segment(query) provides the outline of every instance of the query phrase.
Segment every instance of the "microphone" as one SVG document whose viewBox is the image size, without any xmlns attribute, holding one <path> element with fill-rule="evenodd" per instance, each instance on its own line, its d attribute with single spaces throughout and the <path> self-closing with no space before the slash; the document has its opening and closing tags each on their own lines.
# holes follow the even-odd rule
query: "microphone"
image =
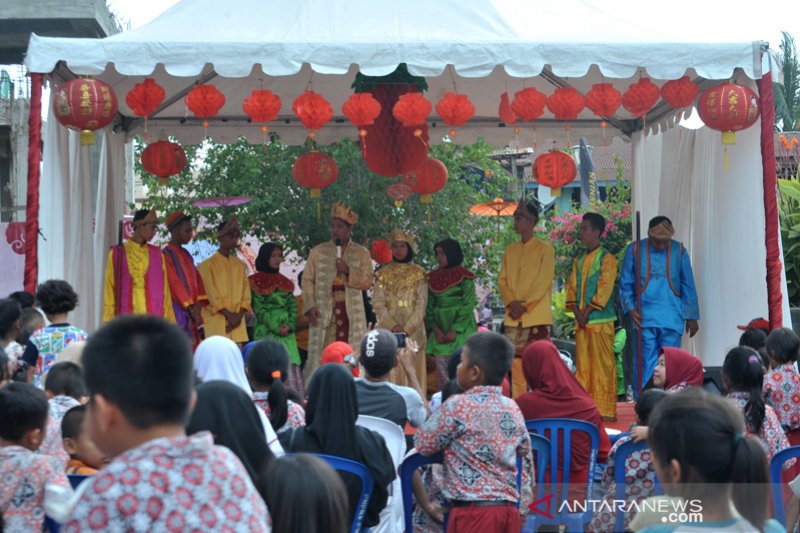
<svg viewBox="0 0 800 533">
<path fill-rule="evenodd" d="M 335 241 L 336 249 L 336 258 L 341 260 L 342 256 L 342 243 L 340 239 L 336 239 Z"/>
</svg>

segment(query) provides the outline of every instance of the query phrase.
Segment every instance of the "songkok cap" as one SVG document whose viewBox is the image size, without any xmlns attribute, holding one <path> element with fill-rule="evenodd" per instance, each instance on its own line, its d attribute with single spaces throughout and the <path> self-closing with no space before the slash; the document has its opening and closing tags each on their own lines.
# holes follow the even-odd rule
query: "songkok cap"
<svg viewBox="0 0 800 533">
<path fill-rule="evenodd" d="M 353 357 L 353 349 L 346 343 L 341 341 L 337 341 L 330 344 L 323 349 L 321 356 L 321 364 L 323 365 L 333 363 L 343 364 L 349 362 L 354 365 L 351 371 L 354 377 L 359 377 L 358 365 Z M 347 360 L 348 356 L 352 358 L 351 360 Z"/>
<path fill-rule="evenodd" d="M 358 220 L 358 214 L 353 211 L 350 207 L 341 202 L 335 202 L 332 207 L 331 214 L 331 218 L 337 218 L 342 220 L 352 226 L 356 224 Z"/>
<path fill-rule="evenodd" d="M 235 233 L 240 232 L 240 228 L 237 217 L 233 215 L 228 221 L 224 221 L 218 228 L 216 235 L 218 238 L 224 236 Z"/>
<path fill-rule="evenodd" d="M 186 215 L 183 211 L 179 210 L 174 211 L 167 217 L 166 222 L 167 229 L 170 231 L 172 230 L 182 223 L 182 222 L 191 220 L 192 217 L 190 215 Z"/>
<path fill-rule="evenodd" d="M 671 239 L 674 234 L 674 228 L 672 224 L 667 220 L 663 220 L 658 224 L 648 230 L 648 237 L 656 239 Z"/>
<path fill-rule="evenodd" d="M 398 241 L 407 243 L 415 254 L 417 252 L 416 243 L 414 237 L 410 234 L 400 229 L 396 229 L 390 233 L 390 242 Z"/>
<path fill-rule="evenodd" d="M 762 317 L 758 317 L 753 319 L 746 325 L 739 325 L 736 327 L 740 330 L 755 329 L 763 329 L 768 331 L 770 328 L 770 324 L 768 320 Z"/>
<path fill-rule="evenodd" d="M 150 223 L 158 223 L 157 215 L 155 209 L 147 210 L 142 209 L 137 211 L 134 215 L 132 223 L 135 226 L 142 225 Z"/>
</svg>

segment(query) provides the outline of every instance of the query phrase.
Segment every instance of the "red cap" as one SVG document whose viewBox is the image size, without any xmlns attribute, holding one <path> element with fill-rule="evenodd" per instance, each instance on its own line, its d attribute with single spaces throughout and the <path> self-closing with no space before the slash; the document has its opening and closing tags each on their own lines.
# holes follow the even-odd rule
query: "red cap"
<svg viewBox="0 0 800 533">
<path fill-rule="evenodd" d="M 740 325 L 736 327 L 740 330 L 755 329 L 763 329 L 769 331 L 770 329 L 770 324 L 768 320 L 762 317 L 758 317 L 751 320 L 748 324 L 744 326 Z"/>
<path fill-rule="evenodd" d="M 353 356 L 354 352 L 351 346 L 344 342 L 340 341 L 335 341 L 323 349 L 321 356 L 321 365 L 332 363 L 345 364 L 345 359 L 349 356 Z M 357 364 L 355 364 L 351 371 L 354 377 L 359 377 L 359 372 Z M 356 359 L 351 359 L 354 364 Z"/>
</svg>

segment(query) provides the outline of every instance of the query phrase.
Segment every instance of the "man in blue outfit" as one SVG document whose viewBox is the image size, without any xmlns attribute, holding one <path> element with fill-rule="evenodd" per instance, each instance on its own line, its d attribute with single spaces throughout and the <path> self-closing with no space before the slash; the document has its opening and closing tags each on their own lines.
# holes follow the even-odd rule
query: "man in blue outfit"
<svg viewBox="0 0 800 533">
<path fill-rule="evenodd" d="M 684 330 L 692 337 L 698 332 L 699 307 L 690 258 L 682 243 L 672 239 L 675 231 L 670 220 L 664 216 L 656 216 L 649 223 L 648 238 L 640 241 L 641 258 L 636 257 L 639 252 L 636 243 L 629 244 L 624 255 L 620 281 L 620 296 L 624 313 L 629 315 L 636 328 L 642 331 L 642 366 L 641 381 L 643 386 L 651 377 L 657 362 L 660 349 L 664 347 L 679 347 Z M 636 308 L 636 272 L 637 264 L 641 274 L 641 315 Z M 634 368 L 638 367 L 637 346 L 634 342 Z"/>
</svg>

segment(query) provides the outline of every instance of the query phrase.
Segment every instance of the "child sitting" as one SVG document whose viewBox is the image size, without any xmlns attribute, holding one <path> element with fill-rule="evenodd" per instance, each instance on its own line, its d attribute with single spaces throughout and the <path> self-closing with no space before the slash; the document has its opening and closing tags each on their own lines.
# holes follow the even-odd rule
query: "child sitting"
<svg viewBox="0 0 800 533">
<path fill-rule="evenodd" d="M 88 417 L 90 436 L 104 455 L 113 459 L 103 470 L 84 483 L 88 485 L 77 503 L 67 526 L 67 531 L 106 530 L 141 532 L 200 529 L 213 530 L 227 526 L 239 531 L 267 531 L 267 513 L 265 505 L 240 462 L 230 450 L 213 444 L 212 435 L 205 431 L 187 438 L 184 430 L 194 398 L 192 356 L 187 337 L 181 330 L 159 318 L 150 316 L 126 315 L 113 320 L 98 330 L 87 343 L 83 357 L 86 383 L 90 394 Z"/>
<path fill-rule="evenodd" d="M 49 412 L 46 435 L 39 452 L 48 455 L 54 456 L 60 460 L 65 469 L 70 458 L 63 446 L 63 439 L 61 431 L 61 424 L 65 413 L 88 399 L 88 394 L 81 370 L 75 363 L 59 363 L 52 366 L 45 377 L 45 392 L 48 398 Z"/>
<path fill-rule="evenodd" d="M 463 392 L 444 403 L 418 431 L 415 436 L 415 444 L 419 454 L 430 455 L 443 449 L 446 484 L 443 491 L 451 507 L 448 532 L 520 532 L 520 512 L 515 505 L 521 499 L 517 486 L 517 456 L 523 457 L 522 488 L 527 500 L 533 478 L 532 455 L 529 437 L 522 414 L 513 400 L 502 396 L 500 386 L 506 373 L 510 370 L 514 351 L 513 345 L 504 336 L 490 332 L 475 333 L 467 339 L 457 371 L 457 381 Z"/>
<path fill-rule="evenodd" d="M 767 460 L 763 448 L 757 439 L 745 434 L 741 417 L 731 405 L 723 399 L 700 390 L 690 390 L 671 395 L 662 401 L 651 417 L 651 438 L 649 442 L 658 478 L 667 495 L 681 497 L 688 502 L 699 500 L 701 521 L 685 523 L 670 522 L 670 516 L 661 518 L 661 522 L 637 531 L 644 533 L 683 531 L 747 532 L 764 531 L 783 531 L 778 523 L 768 518 L 768 506 L 769 490 L 764 489 L 769 482 Z M 672 521 L 693 512 L 689 506 L 689 511 L 671 513 Z"/>
<path fill-rule="evenodd" d="M 288 399 L 287 390 L 284 384 L 284 379 L 288 374 L 290 361 L 288 352 L 284 345 L 274 339 L 262 339 L 253 345 L 249 353 L 246 370 L 247 377 L 253 390 L 253 401 L 269 418 L 271 424 L 277 433 L 292 428 L 305 426 L 305 412 L 302 406 Z"/>
<path fill-rule="evenodd" d="M 625 469 L 626 501 L 631 502 L 639 502 L 652 495 L 655 487 L 655 469 L 652 462 L 650 450 L 633 451 L 625 460 Z M 634 436 L 625 436 L 616 441 L 609 453 L 607 466 L 602 476 L 602 486 L 605 491 L 605 501 L 609 503 L 607 509 L 614 509 L 614 500 L 617 500 L 616 493 L 616 485 L 614 480 L 615 460 L 616 453 L 621 445 L 632 440 Z M 656 405 L 667 396 L 667 392 L 657 389 L 651 389 L 643 392 L 635 404 L 636 425 L 647 425 L 651 414 Z M 615 530 L 616 522 L 616 515 L 609 510 L 600 510 L 593 518 L 588 531 L 611 532 Z M 625 513 L 624 524 L 626 531 L 636 512 L 632 507 L 630 511 Z"/>
<path fill-rule="evenodd" d="M 88 429 L 84 423 L 86 407 L 81 404 L 67 411 L 62 420 L 60 432 L 63 438 L 63 446 L 70 459 L 67 465 L 66 474 L 94 475 L 106 462 L 104 457 L 90 437 Z"/>
<path fill-rule="evenodd" d="M 790 328 L 781 328 L 773 331 L 768 335 L 765 346 L 770 362 L 770 368 L 764 379 L 763 393 L 767 403 L 774 409 L 789 440 L 792 445 L 800 444 L 800 432 L 794 430 L 800 429 L 800 403 L 796 399 L 800 391 L 800 375 L 794 365 L 800 352 L 800 339 Z"/>
<path fill-rule="evenodd" d="M 29 383 L 32 378 L 35 385 L 40 386 L 42 377 L 54 363 L 57 356 L 65 347 L 74 342 L 85 340 L 89 337 L 85 331 L 69 324 L 67 315 L 78 306 L 78 297 L 70 284 L 62 280 L 48 280 L 37 287 L 36 299 L 50 324 L 44 328 L 32 334 L 26 346 L 22 359 L 28 366 Z"/>
<path fill-rule="evenodd" d="M 61 465 L 52 457 L 34 453 L 40 446 L 45 435 L 48 410 L 48 403 L 45 394 L 31 385 L 22 383 L 11 383 L 0 388 L 0 481 L 0 513 L 5 531 L 43 531 L 45 484 L 52 483 L 58 485 L 71 492 L 71 488 Z"/>
<path fill-rule="evenodd" d="M 701 361 L 696 357 L 683 349 L 671 347 L 663 347 L 652 377 L 653 386 L 664 390 L 670 393 L 679 391 L 691 387 L 703 387 L 703 366 Z"/>
</svg>

